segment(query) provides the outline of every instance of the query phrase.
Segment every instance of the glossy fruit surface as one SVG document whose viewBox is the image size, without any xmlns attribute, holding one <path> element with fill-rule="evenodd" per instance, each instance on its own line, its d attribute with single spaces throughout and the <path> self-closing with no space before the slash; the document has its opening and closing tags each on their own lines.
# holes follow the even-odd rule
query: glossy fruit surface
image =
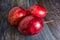
<svg viewBox="0 0 60 40">
<path fill-rule="evenodd" d="M 26 17 L 19 23 L 18 28 L 19 32 L 20 32 L 25 35 L 33 35 L 38 33 L 39 31 L 40 33 L 43 27 L 43 23 L 42 19 L 36 18 L 32 16 L 28 16 Z"/>
<path fill-rule="evenodd" d="M 15 7 L 11 9 L 8 14 L 8 22 L 12 25 L 17 25 L 19 20 L 22 20 L 20 19 L 26 15 L 26 11 L 22 8 L 18 7 Z"/>
<path fill-rule="evenodd" d="M 27 9 L 28 14 L 32 14 L 32 15 L 37 17 L 44 18 L 46 15 L 46 9 L 43 7 L 37 4 L 35 4 L 31 6 Z"/>
</svg>

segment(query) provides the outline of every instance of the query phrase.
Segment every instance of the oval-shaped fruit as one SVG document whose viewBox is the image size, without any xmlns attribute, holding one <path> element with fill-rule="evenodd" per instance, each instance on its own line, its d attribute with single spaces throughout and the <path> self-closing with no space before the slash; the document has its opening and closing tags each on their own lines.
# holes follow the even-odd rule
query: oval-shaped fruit
<svg viewBox="0 0 60 40">
<path fill-rule="evenodd" d="M 28 16 L 24 18 L 23 18 L 21 22 L 19 23 L 18 28 L 19 32 L 20 32 L 25 35 L 33 35 L 38 33 L 42 30 L 43 26 L 43 22 L 42 19 L 36 18 L 32 16 Z"/>
<path fill-rule="evenodd" d="M 15 7 L 11 9 L 8 14 L 8 22 L 12 25 L 14 26 L 18 24 L 18 21 L 21 20 L 22 17 L 26 16 L 26 12 L 23 8 L 17 7 Z"/>
<path fill-rule="evenodd" d="M 32 14 L 32 15 L 37 17 L 44 18 L 46 15 L 46 9 L 43 7 L 37 4 L 35 4 L 31 6 L 27 9 L 28 14 Z"/>
</svg>

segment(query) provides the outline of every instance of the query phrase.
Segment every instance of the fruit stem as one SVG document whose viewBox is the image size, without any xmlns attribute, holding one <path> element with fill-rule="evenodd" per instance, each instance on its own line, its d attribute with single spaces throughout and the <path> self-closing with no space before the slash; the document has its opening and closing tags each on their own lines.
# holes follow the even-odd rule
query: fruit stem
<svg viewBox="0 0 60 40">
<path fill-rule="evenodd" d="M 53 20 L 49 20 L 51 21 L 44 21 L 44 24 L 50 23 L 55 21 Z"/>
<path fill-rule="evenodd" d="M 49 13 L 55 13 L 52 11 L 47 11 L 46 13 L 48 14 Z"/>
<path fill-rule="evenodd" d="M 54 20 L 50 20 L 42 22 L 45 24 L 54 22 L 59 21 L 60 21 L 60 19 L 56 19 Z"/>
</svg>

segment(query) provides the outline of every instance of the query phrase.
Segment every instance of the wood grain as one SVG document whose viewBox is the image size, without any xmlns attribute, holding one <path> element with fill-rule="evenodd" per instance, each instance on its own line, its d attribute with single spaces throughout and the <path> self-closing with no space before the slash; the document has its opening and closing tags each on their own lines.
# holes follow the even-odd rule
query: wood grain
<svg viewBox="0 0 60 40">
<path fill-rule="evenodd" d="M 47 11 L 52 11 L 53 13 L 48 12 L 50 13 L 48 14 L 47 15 L 45 19 L 46 20 L 50 20 L 54 19 L 52 20 L 59 19 L 60 17 L 60 6 L 59 8 L 60 4 L 60 0 L 42 0 L 41 3 L 38 4 L 42 4 L 45 8 L 46 6 Z M 52 33 L 57 39 L 58 40 L 60 40 L 60 30 L 59 32 L 60 28 L 60 20 L 56 21 L 55 21 L 51 23 L 48 23 L 48 25 Z"/>
<path fill-rule="evenodd" d="M 60 30 L 59 32 L 60 28 L 60 22 L 58 21 L 56 21 L 52 23 L 44 24 L 44 27 L 42 31 L 40 31 L 42 32 L 35 35 L 30 36 L 26 36 L 22 35 L 18 32 L 18 30 L 16 26 L 15 28 L 10 25 L 7 20 L 7 16 L 10 9 L 15 6 L 24 7 L 22 8 L 27 9 L 30 5 L 37 4 L 37 1 L 39 3 L 38 4 L 44 6 L 48 11 L 52 11 L 54 13 L 52 14 L 49 12 L 44 20 L 58 19 L 60 16 L 60 0 L 36 0 L 38 1 L 35 0 L 1 0 L 0 3 L 1 6 L 0 7 L 1 11 L 0 9 L 0 40 L 60 40 Z"/>
</svg>

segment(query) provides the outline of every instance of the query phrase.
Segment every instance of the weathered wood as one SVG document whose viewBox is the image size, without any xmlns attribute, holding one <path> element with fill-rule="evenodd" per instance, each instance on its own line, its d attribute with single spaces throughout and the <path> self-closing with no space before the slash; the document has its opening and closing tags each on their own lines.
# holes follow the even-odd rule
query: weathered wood
<svg viewBox="0 0 60 40">
<path fill-rule="evenodd" d="M 44 6 L 45 6 L 48 11 L 52 11 L 54 13 L 48 13 L 48 14 L 45 19 L 48 20 L 54 19 L 52 20 L 56 19 L 59 19 L 60 17 L 60 0 L 42 0 L 41 3 L 38 4 L 40 4 Z M 60 19 L 59 21 L 55 21 L 51 23 L 48 23 L 48 25 L 52 33 L 57 39 L 58 40 L 60 40 Z"/>
<path fill-rule="evenodd" d="M 18 32 L 17 27 L 13 28 L 15 27 L 10 27 L 12 26 L 8 23 L 7 18 L 8 13 L 11 8 L 15 6 L 24 7 L 22 8 L 26 9 L 31 5 L 36 4 L 38 2 L 35 0 L 1 0 L 0 3 L 1 5 L 0 10 L 1 8 L 0 13 L 0 40 L 60 40 L 60 36 L 59 31 L 60 33 L 59 29 L 60 31 L 60 24 L 59 26 L 60 22 L 58 21 L 51 23 L 47 24 L 49 25 L 45 24 L 44 23 L 44 27 L 42 31 L 40 31 L 42 32 L 35 35 L 30 36 L 26 36 L 22 35 Z M 53 11 L 53 14 L 50 14 L 50 13 L 46 16 L 45 20 L 58 19 L 60 16 L 59 12 L 60 14 L 60 6 L 59 8 L 60 4 L 59 6 L 60 1 L 58 0 L 40 0 L 39 3 L 41 5 L 45 7 L 46 7 L 47 10 L 52 11 Z M 50 29 L 49 30 L 49 28 L 50 28 Z"/>
</svg>

